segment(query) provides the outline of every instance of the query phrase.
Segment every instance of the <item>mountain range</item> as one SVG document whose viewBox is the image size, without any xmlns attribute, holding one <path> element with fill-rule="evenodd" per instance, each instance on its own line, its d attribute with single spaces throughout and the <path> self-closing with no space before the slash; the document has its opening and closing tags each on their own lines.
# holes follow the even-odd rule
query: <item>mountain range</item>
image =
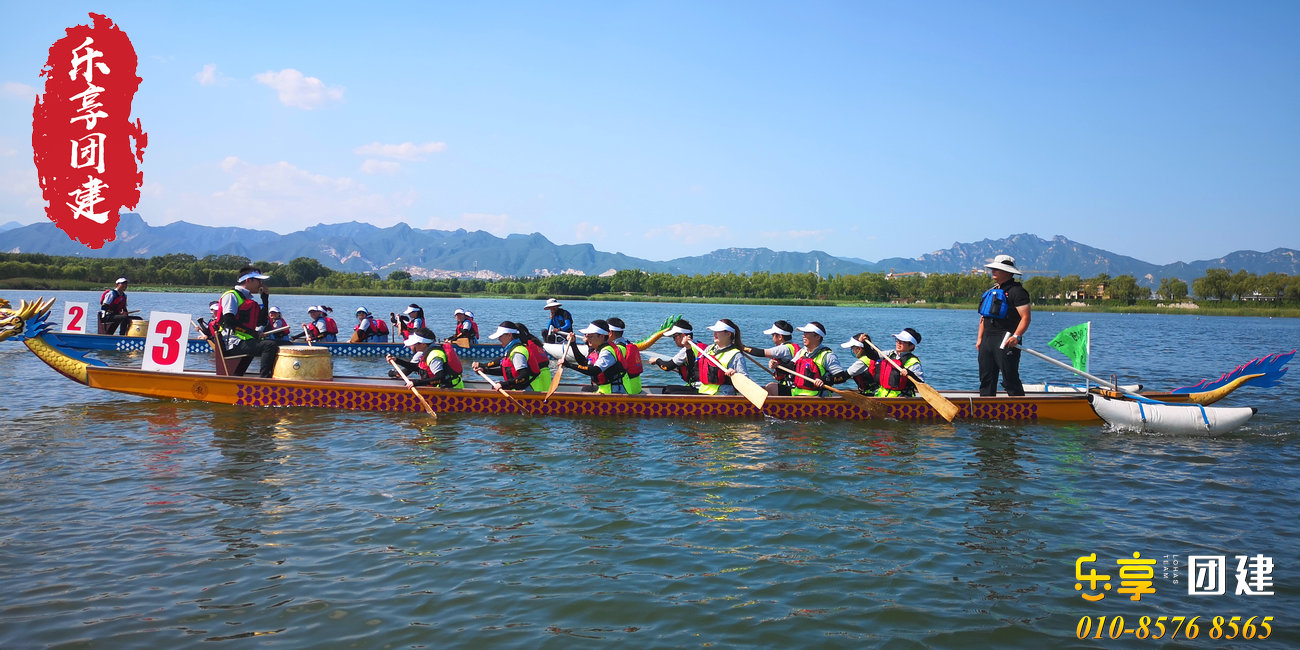
<svg viewBox="0 0 1300 650">
<path fill-rule="evenodd" d="M 1027 275 L 1132 275 L 1144 286 L 1154 287 L 1166 276 L 1191 282 L 1213 267 L 1259 274 L 1300 272 L 1296 249 L 1278 248 L 1268 252 L 1238 251 L 1213 259 L 1157 265 L 1082 244 L 1059 235 L 1047 240 L 1032 234 L 1014 234 L 1005 238 L 958 244 L 914 258 L 888 258 L 873 262 L 856 258 L 837 257 L 821 251 L 799 252 L 775 251 L 765 248 L 724 248 L 705 255 L 656 261 L 599 251 L 589 244 L 559 245 L 540 234 L 513 234 L 501 238 L 482 231 L 414 229 L 405 224 L 382 228 L 359 222 L 323 224 L 285 235 L 265 230 L 194 225 L 183 221 L 160 226 L 149 226 L 138 213 L 123 213 L 114 239 L 95 251 L 71 240 L 52 223 L 2 225 L 4 252 L 96 257 L 150 257 L 184 252 L 198 257 L 226 254 L 283 263 L 298 257 L 310 257 L 335 270 L 376 273 L 382 276 L 401 269 L 416 277 L 520 277 L 569 273 L 595 275 L 623 269 L 680 274 L 705 274 L 715 272 L 817 272 L 823 276 L 869 272 L 900 273 L 963 273 L 979 269 L 997 254 L 1011 254 Z"/>
</svg>

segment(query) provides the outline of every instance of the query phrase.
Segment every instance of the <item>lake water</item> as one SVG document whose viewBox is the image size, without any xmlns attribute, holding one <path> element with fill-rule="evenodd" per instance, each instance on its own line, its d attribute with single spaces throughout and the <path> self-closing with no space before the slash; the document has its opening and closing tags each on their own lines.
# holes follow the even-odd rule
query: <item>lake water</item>
<svg viewBox="0 0 1300 650">
<path fill-rule="evenodd" d="M 54 373 L 19 344 L 4 342 L 0 354 L 7 392 L 0 413 L 0 647 L 557 647 L 1049 647 L 1159 646 L 1164 640 L 1095 638 L 1101 615 L 1136 630 L 1142 616 L 1201 617 L 1194 647 L 1300 647 L 1300 455 L 1296 448 L 1300 401 L 1295 378 L 1269 389 L 1243 388 L 1227 403 L 1260 407 L 1248 426 L 1219 438 L 1137 435 L 1093 426 L 662 420 L 560 419 L 442 414 L 433 427 L 419 414 L 240 408 L 137 398 L 79 386 Z M 1300 321 L 1283 319 L 1061 313 L 1038 309 L 1026 344 L 1040 351 L 1060 328 L 1092 320 L 1092 372 L 1165 390 L 1216 376 L 1252 358 L 1298 347 Z M 939 389 L 975 389 L 975 316 L 967 311 L 570 302 L 576 320 L 620 315 L 636 338 L 650 332 L 670 313 L 684 313 L 699 331 L 719 317 L 736 319 L 750 344 L 770 340 L 758 333 L 776 319 L 823 322 L 836 345 L 860 330 L 883 342 L 906 325 L 920 330 L 926 376 Z M 539 301 L 419 299 L 439 335 L 449 332 L 455 307 L 472 309 L 485 332 L 500 320 L 523 320 L 538 330 L 547 317 Z M 358 304 L 387 315 L 411 300 L 291 296 L 273 299 L 296 325 L 311 303 L 331 304 L 342 326 Z M 1225 557 L 1225 595 L 1188 594 L 1188 556 Z M 1236 594 L 1236 556 L 1271 557 L 1272 595 Z M 132 293 L 130 308 L 205 314 L 210 295 Z M 1156 559 L 1151 592 L 1136 601 L 1123 594 L 1117 559 Z M 1215 617 L 1273 617 L 1268 639 L 1213 639 Z M 1113 588 L 1092 604 L 1076 588 L 1075 561 L 1091 553 Z M 1021 370 L 1027 380 L 1067 381 L 1063 372 L 1026 355 Z M 338 359 L 338 374 L 383 374 L 382 359 Z M 103 353 L 113 363 L 139 365 L 139 353 Z M 99 293 L 58 292 L 59 299 L 95 302 Z M 1087 640 L 1075 639 L 1084 616 L 1093 628 Z M 13 291 L 2 296 L 14 302 L 37 294 Z"/>
</svg>

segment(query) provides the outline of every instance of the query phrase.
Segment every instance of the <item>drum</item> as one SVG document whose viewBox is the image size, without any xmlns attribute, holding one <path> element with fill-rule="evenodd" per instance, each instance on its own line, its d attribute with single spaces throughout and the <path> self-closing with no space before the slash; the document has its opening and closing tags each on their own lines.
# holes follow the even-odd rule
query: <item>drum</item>
<svg viewBox="0 0 1300 650">
<path fill-rule="evenodd" d="M 147 337 L 149 326 L 149 320 L 132 320 L 125 336 L 132 337 Z"/>
<path fill-rule="evenodd" d="M 276 362 L 273 371 L 273 377 L 279 379 L 317 380 L 332 381 L 332 361 L 329 350 L 323 347 L 301 346 L 280 346 Z"/>
</svg>

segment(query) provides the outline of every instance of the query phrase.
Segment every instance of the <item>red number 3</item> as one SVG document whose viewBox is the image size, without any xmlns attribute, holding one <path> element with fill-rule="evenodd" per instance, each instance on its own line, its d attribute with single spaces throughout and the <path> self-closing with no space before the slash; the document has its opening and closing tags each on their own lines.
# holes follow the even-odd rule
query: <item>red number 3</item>
<svg viewBox="0 0 1300 650">
<path fill-rule="evenodd" d="M 156 331 L 163 335 L 160 345 L 155 346 L 152 351 L 152 361 L 159 366 L 167 366 L 176 362 L 180 353 L 181 324 L 176 321 L 159 321 Z"/>
</svg>

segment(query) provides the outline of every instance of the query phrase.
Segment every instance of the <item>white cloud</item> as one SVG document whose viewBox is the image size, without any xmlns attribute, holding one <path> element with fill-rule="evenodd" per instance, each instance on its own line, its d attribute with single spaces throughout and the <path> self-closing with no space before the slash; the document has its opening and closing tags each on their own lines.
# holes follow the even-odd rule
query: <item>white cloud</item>
<svg viewBox="0 0 1300 650">
<path fill-rule="evenodd" d="M 677 223 L 669 225 L 664 228 L 653 229 L 645 233 L 646 239 L 667 238 L 683 244 L 691 245 L 719 240 L 731 239 L 731 232 L 728 227 L 705 224 Z"/>
<path fill-rule="evenodd" d="M 229 184 L 223 189 L 204 195 L 185 195 L 169 205 L 164 221 L 184 220 L 196 223 L 261 228 L 283 233 L 293 232 L 316 224 L 361 221 L 384 227 L 406 220 L 405 213 L 415 201 L 414 193 L 381 194 L 347 177 L 332 177 L 299 168 L 285 161 L 261 165 L 247 162 L 234 156 L 222 160 L 219 167 L 228 177 Z"/>
<path fill-rule="evenodd" d="M 26 84 L 15 82 L 4 82 L 0 87 L 0 91 L 3 95 L 12 97 L 34 99 L 37 94 L 37 90 L 33 87 Z"/>
<path fill-rule="evenodd" d="M 358 155 L 382 157 L 415 162 L 424 160 L 427 154 L 445 151 L 447 145 L 443 142 L 435 142 L 431 141 L 419 145 L 409 142 L 398 144 L 383 144 L 376 142 L 358 147 L 353 152 Z"/>
<path fill-rule="evenodd" d="M 514 233 L 527 233 L 532 231 L 531 224 L 523 223 L 505 214 L 465 213 L 454 219 L 438 217 L 430 218 L 423 228 L 441 230 L 451 230 L 464 229 L 468 231 L 482 230 L 499 237 Z"/>
<path fill-rule="evenodd" d="M 765 231 L 761 233 L 762 237 L 780 242 L 788 242 L 792 240 L 804 240 L 823 241 L 830 237 L 834 236 L 835 231 L 830 229 L 823 229 L 821 230 L 799 230 L 777 231 Z"/>
<path fill-rule="evenodd" d="M 361 172 L 368 174 L 386 174 L 391 175 L 397 173 L 401 168 L 401 164 L 396 162 L 367 159 L 361 164 Z"/>
<path fill-rule="evenodd" d="M 265 72 L 254 76 L 255 80 L 276 90 L 281 102 L 288 106 L 312 110 L 334 101 L 342 101 L 344 88 L 340 86 L 328 86 L 318 78 L 305 76 L 296 69 L 289 68 L 276 72 Z"/>
<path fill-rule="evenodd" d="M 219 73 L 215 64 L 205 64 L 200 72 L 196 73 L 194 77 L 200 85 L 208 86 L 227 83 L 229 78 Z"/>
<path fill-rule="evenodd" d="M 578 241 L 584 242 L 588 242 L 596 240 L 603 240 L 605 237 L 605 231 L 600 225 L 590 222 L 584 221 L 576 225 L 576 234 Z"/>
</svg>

